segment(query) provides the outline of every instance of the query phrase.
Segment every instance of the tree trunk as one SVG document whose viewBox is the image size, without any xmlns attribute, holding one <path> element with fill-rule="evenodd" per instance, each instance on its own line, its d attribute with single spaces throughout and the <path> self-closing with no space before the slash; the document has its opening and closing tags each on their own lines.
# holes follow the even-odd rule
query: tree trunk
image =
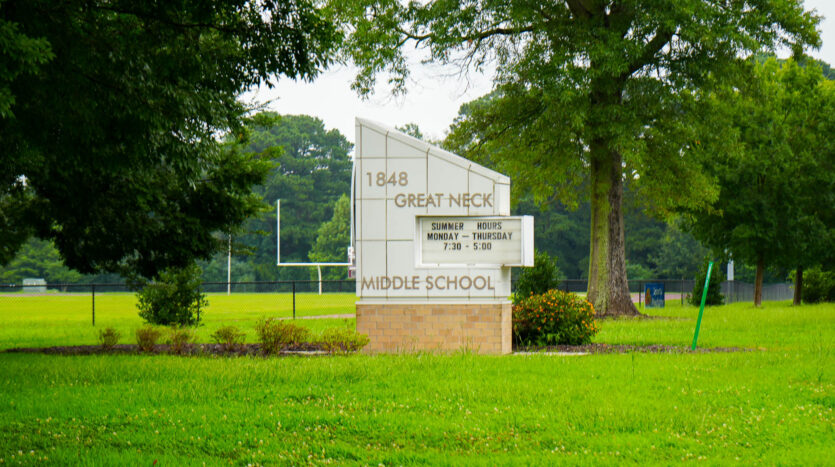
<svg viewBox="0 0 835 467">
<path fill-rule="evenodd" d="M 591 163 L 591 230 L 588 299 L 593 305 L 598 315 L 640 315 L 633 303 L 629 292 L 626 271 L 624 231 L 624 223 L 622 209 L 623 186 L 622 175 L 622 156 L 600 144 L 594 144 L 590 147 Z"/>
<path fill-rule="evenodd" d="M 802 299 L 803 275 L 803 266 L 797 266 L 795 278 L 795 286 L 793 300 L 793 305 L 797 306 L 801 305 Z"/>
<path fill-rule="evenodd" d="M 764 271 L 764 258 L 761 252 L 758 256 L 756 271 L 754 294 L 754 306 L 758 307 L 761 306 L 762 298 L 763 281 Z"/>
</svg>

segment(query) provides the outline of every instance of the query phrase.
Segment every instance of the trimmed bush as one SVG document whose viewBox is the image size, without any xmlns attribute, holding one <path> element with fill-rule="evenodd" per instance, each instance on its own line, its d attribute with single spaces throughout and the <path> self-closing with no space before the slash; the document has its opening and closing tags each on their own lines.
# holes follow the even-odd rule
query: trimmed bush
<svg viewBox="0 0 835 467">
<path fill-rule="evenodd" d="M 724 296 L 721 292 L 721 283 L 724 279 L 724 275 L 722 269 L 718 263 L 714 263 L 709 284 L 708 285 L 708 291 L 705 304 L 709 306 L 724 304 Z M 690 304 L 696 306 L 700 306 L 707 272 L 708 264 L 707 259 L 702 265 L 696 278 L 694 288 L 689 300 Z"/>
<path fill-rule="evenodd" d="M 240 331 L 238 327 L 234 326 L 223 326 L 210 335 L 211 340 L 220 345 L 223 351 L 234 351 L 240 349 L 244 344 L 246 335 L 244 332 Z"/>
<path fill-rule="evenodd" d="M 262 346 L 263 351 L 267 354 L 276 354 L 286 347 L 304 342 L 309 338 L 310 332 L 307 328 L 300 327 L 292 323 L 274 318 L 266 318 L 258 321 L 255 328 Z"/>
<path fill-rule="evenodd" d="M 168 337 L 168 342 L 170 346 L 170 350 L 172 353 L 181 354 L 191 347 L 196 337 L 194 331 L 191 329 L 179 327 L 172 327 Z"/>
<path fill-rule="evenodd" d="M 110 350 L 114 348 L 118 343 L 121 337 L 121 333 L 113 328 L 109 327 L 98 331 L 98 339 L 102 347 L 106 350 Z"/>
<path fill-rule="evenodd" d="M 835 272 L 831 271 L 825 271 L 818 267 L 814 267 L 803 272 L 803 281 L 802 300 L 804 303 L 835 302 Z"/>
<path fill-rule="evenodd" d="M 139 314 L 148 324 L 165 325 L 196 326 L 200 319 L 200 309 L 204 309 L 209 304 L 204 294 L 200 293 L 201 270 L 196 264 L 187 267 L 178 269 L 168 269 L 160 273 L 157 281 L 145 284 L 137 294 Z"/>
<path fill-rule="evenodd" d="M 595 312 L 592 304 L 575 294 L 556 290 L 549 290 L 543 294 L 533 295 L 514 304 L 512 314 L 514 335 L 517 344 L 542 346 L 549 345 L 580 345 L 589 343 L 598 330 L 595 320 Z"/>
<path fill-rule="evenodd" d="M 532 295 L 538 295 L 559 287 L 561 279 L 561 273 L 557 265 L 556 260 L 545 252 L 537 250 L 535 254 L 534 266 L 530 268 L 523 268 L 516 282 L 514 297 L 514 302 L 526 299 Z"/>
<path fill-rule="evenodd" d="M 144 352 L 150 352 L 154 350 L 155 346 L 162 334 L 161 330 L 152 326 L 145 326 L 136 330 L 136 334 L 137 344 L 140 350 Z"/>
<path fill-rule="evenodd" d="M 318 341 L 327 352 L 334 353 L 348 353 L 357 351 L 361 349 L 369 343 L 369 336 L 357 333 L 354 329 L 346 328 L 328 328 L 319 336 Z"/>
</svg>

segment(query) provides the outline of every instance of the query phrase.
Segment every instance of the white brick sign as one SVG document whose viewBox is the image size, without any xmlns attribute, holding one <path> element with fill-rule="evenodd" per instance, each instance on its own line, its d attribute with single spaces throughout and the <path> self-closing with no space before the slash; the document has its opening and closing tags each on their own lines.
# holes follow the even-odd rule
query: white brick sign
<svg viewBox="0 0 835 467">
<path fill-rule="evenodd" d="M 507 300 L 510 294 L 510 266 L 528 266 L 533 264 L 533 223 L 530 217 L 510 217 L 510 181 L 508 177 L 385 126 L 358 117 L 356 121 L 355 232 L 357 264 L 357 295 L 363 299 L 432 301 L 436 299 L 486 299 Z"/>
</svg>

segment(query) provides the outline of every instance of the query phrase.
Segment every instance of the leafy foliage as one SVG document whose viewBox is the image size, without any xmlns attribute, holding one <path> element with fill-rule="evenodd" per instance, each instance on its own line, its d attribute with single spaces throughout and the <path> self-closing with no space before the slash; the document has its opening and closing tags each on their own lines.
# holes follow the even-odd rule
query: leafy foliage
<svg viewBox="0 0 835 467">
<path fill-rule="evenodd" d="M 163 271 L 156 282 L 147 282 L 137 293 L 139 316 L 150 324 L 167 325 L 193 326 L 198 324 L 200 320 L 200 310 L 209 305 L 205 295 L 200 292 L 200 268 L 194 265 L 184 268 L 174 268 Z"/>
<path fill-rule="evenodd" d="M 260 319 L 256 324 L 255 329 L 265 354 L 276 354 L 288 346 L 301 343 L 306 341 L 310 334 L 309 329 L 298 326 L 292 323 L 274 318 Z"/>
<path fill-rule="evenodd" d="M 592 304 L 575 294 L 556 290 L 550 290 L 542 294 L 533 295 L 523 299 L 513 305 L 513 334 L 518 345 L 579 345 L 589 343 L 598 330 L 595 320 L 595 312 Z"/>
<path fill-rule="evenodd" d="M 318 229 L 316 240 L 309 254 L 309 259 L 314 262 L 347 262 L 347 248 L 350 244 L 350 212 L 351 208 L 350 199 L 347 195 L 342 195 L 336 202 L 332 219 L 322 224 Z M 337 280 L 347 278 L 346 268 L 330 267 L 322 271 L 323 279 Z M 311 271 L 311 280 L 318 273 Z"/>
<path fill-rule="evenodd" d="M 254 188 L 258 196 L 273 208 L 261 213 L 246 224 L 247 233 L 233 237 L 233 279 L 270 280 L 309 279 L 309 272 L 302 268 L 276 268 L 275 201 L 281 199 L 281 259 L 285 262 L 306 262 L 317 237 L 310 232 L 317 232 L 323 223 L 333 218 L 335 203 L 341 195 L 349 192 L 352 163 L 349 155 L 352 145 L 338 130 L 325 128 L 320 119 L 304 115 L 280 115 L 270 112 L 263 112 L 256 115 L 248 124 L 249 142 L 237 147 L 243 152 L 256 155 L 263 160 L 269 160 L 273 167 L 262 184 Z M 206 280 L 226 281 L 226 256 L 225 252 L 218 254 L 206 268 Z M 338 259 L 344 260 L 346 254 L 343 250 Z M 337 273 L 326 269 L 325 274 Z M 347 240 L 342 247 L 347 247 Z"/>
<path fill-rule="evenodd" d="M 711 276 L 708 285 L 708 291 L 705 301 L 705 305 L 711 306 L 724 304 L 724 296 L 721 292 L 721 284 L 724 279 L 724 275 L 719 264 L 714 264 L 711 272 Z M 708 262 L 705 260 L 696 278 L 693 291 L 689 299 L 691 305 L 700 306 L 707 274 Z"/>
<path fill-rule="evenodd" d="M 717 114 L 725 114 L 738 135 L 731 143 L 739 157 L 723 157 L 717 145 L 717 155 L 706 164 L 707 171 L 717 180 L 721 189 L 718 199 L 708 208 L 688 212 L 691 232 L 718 253 L 726 251 L 746 264 L 758 266 L 756 282 L 761 283 L 767 266 L 793 268 L 799 265 L 813 265 L 828 257 L 835 248 L 835 216 L 831 207 L 835 201 L 835 148 L 831 136 L 835 131 L 835 84 L 825 81 L 820 69 L 812 64 L 802 67 L 790 59 L 781 64 L 771 58 L 764 63 L 750 63 L 750 79 L 737 89 L 718 92 L 711 98 Z"/>
<path fill-rule="evenodd" d="M 51 242 L 39 239 L 31 238 L 21 246 L 13 260 L 0 270 L 0 282 L 21 284 L 23 278 L 44 278 L 48 284 L 74 283 L 80 281 L 83 275 L 66 267 L 58 251 Z"/>
<path fill-rule="evenodd" d="M 0 264 L 6 264 L 30 235 L 54 242 L 68 266 L 83 273 L 106 271 L 135 272 L 147 278 L 168 267 L 183 267 L 198 258 L 206 258 L 218 248 L 215 233 L 229 231 L 260 209 L 260 199 L 251 193 L 251 186 L 261 181 L 269 166 L 249 153 L 221 146 L 220 137 L 245 138 L 242 123 L 248 109 L 236 100 L 248 88 L 279 76 L 311 78 L 330 61 L 330 51 L 338 38 L 336 30 L 309 1 L 267 2 L 248 0 L 214 0 L 210 2 L 100 1 L 3 0 L 0 10 L 0 142 L 0 163 L 4 168 L 0 183 Z"/>
<path fill-rule="evenodd" d="M 332 8 L 348 33 L 342 50 L 360 69 L 352 87 L 364 95 L 373 91 L 376 75 L 385 72 L 396 93 L 404 90 L 409 71 L 403 49 L 410 42 L 426 47 L 432 60 L 479 70 L 489 63 L 496 68 L 494 92 L 464 107 L 447 140 L 449 148 L 514 176 L 514 191 L 531 193 L 537 202 L 556 200 L 575 206 L 587 175 L 591 202 L 591 240 L 589 262 L 589 297 L 602 313 L 638 313 L 628 296 L 622 226 L 623 179 L 629 180 L 661 210 L 680 205 L 704 206 L 717 197 L 714 181 L 701 170 L 701 162 L 710 155 L 701 148 L 700 139 L 723 137 L 722 128 L 700 104 L 702 93 L 720 84 L 739 79 L 740 57 L 785 43 L 798 52 L 807 44 L 818 44 L 817 17 L 795 0 L 781 0 L 757 4 L 753 10 L 747 2 L 706 2 L 699 0 L 668 2 L 600 2 L 585 0 L 544 3 L 525 0 L 403 3 L 386 0 L 330 0 Z"/>
<path fill-rule="evenodd" d="M 535 251 L 534 266 L 530 268 L 523 268 L 517 279 L 514 296 L 514 304 L 533 295 L 539 295 L 558 287 L 562 278 L 561 273 L 557 265 L 556 260 L 545 252 L 539 250 Z"/>
<path fill-rule="evenodd" d="M 820 267 L 814 267 L 803 272 L 803 293 L 802 300 L 806 303 L 835 302 L 835 272 L 824 270 Z"/>
<path fill-rule="evenodd" d="M 632 280 L 643 280 L 655 278 L 653 272 L 644 266 L 638 263 L 632 263 L 627 261 L 626 269 L 628 277 Z"/>
</svg>

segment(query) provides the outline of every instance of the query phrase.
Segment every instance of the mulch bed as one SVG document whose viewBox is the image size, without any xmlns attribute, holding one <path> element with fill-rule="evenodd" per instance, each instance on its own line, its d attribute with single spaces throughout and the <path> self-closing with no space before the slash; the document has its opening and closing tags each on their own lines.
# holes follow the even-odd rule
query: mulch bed
<svg viewBox="0 0 835 467">
<path fill-rule="evenodd" d="M 20 348 L 6 349 L 7 353 L 39 353 L 53 355 L 83 355 L 106 354 L 173 354 L 169 345 L 161 344 L 156 346 L 152 352 L 141 352 L 137 345 L 117 345 L 110 349 L 105 349 L 100 345 L 60 346 L 37 348 Z M 234 349 L 227 349 L 219 344 L 194 344 L 185 349 L 178 355 L 203 356 L 269 356 L 263 352 L 260 344 L 244 344 Z M 321 345 L 310 343 L 304 343 L 297 345 L 285 347 L 278 356 L 304 355 L 302 356 L 321 355 L 327 353 Z"/>
<path fill-rule="evenodd" d="M 531 346 L 524 346 L 514 347 L 514 352 L 553 352 L 576 353 L 605 354 L 638 352 L 639 353 L 665 353 L 669 354 L 690 353 L 718 353 L 741 352 L 751 351 L 753 349 L 749 349 L 734 347 L 715 347 L 711 348 L 699 347 L 694 351 L 688 346 L 656 345 L 616 345 L 597 343 L 596 344 L 578 345 L 561 345 L 541 347 Z"/>
<path fill-rule="evenodd" d="M 607 354 L 636 352 L 641 353 L 663 353 L 670 354 L 747 352 L 753 349 L 733 347 L 718 347 L 708 348 L 700 347 L 693 351 L 687 346 L 655 345 L 615 345 L 598 343 L 583 345 L 561 345 L 541 347 L 533 346 L 515 346 L 513 352 L 537 353 L 555 352 L 585 354 Z M 170 345 L 156 345 L 152 352 L 141 352 L 136 345 L 119 345 L 107 350 L 99 345 L 61 346 L 37 348 L 15 348 L 4 351 L 10 353 L 36 353 L 52 355 L 141 354 L 172 354 Z M 272 356 L 264 353 L 260 344 L 245 344 L 235 349 L 226 349 L 218 344 L 193 344 L 178 355 L 189 356 Z M 329 354 L 320 344 L 304 343 L 283 349 L 278 356 L 312 356 Z"/>
</svg>

